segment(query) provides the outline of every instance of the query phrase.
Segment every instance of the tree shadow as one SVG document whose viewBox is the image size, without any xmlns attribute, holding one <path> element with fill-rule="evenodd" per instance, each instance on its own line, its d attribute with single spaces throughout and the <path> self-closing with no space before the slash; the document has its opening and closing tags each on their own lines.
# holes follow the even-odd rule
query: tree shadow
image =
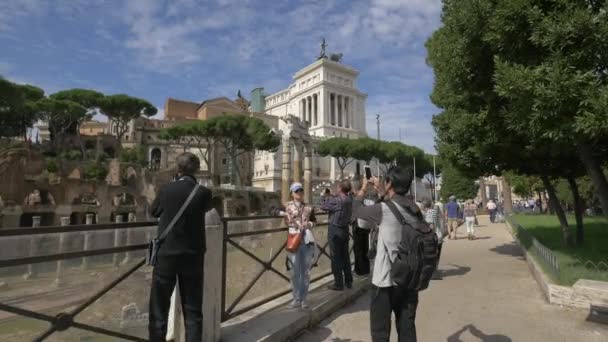
<svg viewBox="0 0 608 342">
<path fill-rule="evenodd" d="M 478 339 L 483 342 L 512 342 L 512 339 L 504 335 L 496 334 L 488 335 L 483 332 L 477 328 L 472 324 L 468 324 L 447 338 L 447 342 L 462 342 L 461 336 L 464 332 L 468 330 L 472 335 Z"/>
<path fill-rule="evenodd" d="M 512 243 L 506 243 L 502 245 L 491 248 L 490 251 L 492 251 L 502 255 L 517 257 L 522 260 L 525 260 L 524 254 L 520 246 L 514 242 L 510 242 Z"/>
<path fill-rule="evenodd" d="M 448 265 L 452 267 L 452 268 L 446 270 L 442 270 L 440 269 L 439 271 L 442 277 L 459 276 L 461 276 L 471 271 L 471 268 L 467 266 L 462 266 L 451 264 Z"/>
</svg>

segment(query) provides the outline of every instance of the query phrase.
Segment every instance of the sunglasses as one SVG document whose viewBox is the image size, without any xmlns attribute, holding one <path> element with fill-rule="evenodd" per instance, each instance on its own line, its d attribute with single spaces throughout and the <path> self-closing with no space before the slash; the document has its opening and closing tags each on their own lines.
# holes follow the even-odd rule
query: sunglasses
<svg viewBox="0 0 608 342">
<path fill-rule="evenodd" d="M 294 192 L 296 193 L 301 193 L 305 191 L 303 189 L 299 189 Z"/>
</svg>

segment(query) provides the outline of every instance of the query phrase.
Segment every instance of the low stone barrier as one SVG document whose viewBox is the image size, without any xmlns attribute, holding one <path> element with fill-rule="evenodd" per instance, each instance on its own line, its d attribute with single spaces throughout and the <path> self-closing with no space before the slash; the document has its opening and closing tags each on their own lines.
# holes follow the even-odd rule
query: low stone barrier
<svg viewBox="0 0 608 342">
<path fill-rule="evenodd" d="M 539 285 L 547 301 L 552 304 L 561 305 L 578 308 L 589 309 L 592 305 L 608 307 L 608 283 L 606 282 L 583 279 L 578 280 L 572 287 L 564 286 L 555 284 L 544 272 L 538 262 L 528 251 L 518 239 L 514 229 L 507 220 L 506 226 L 514 241 L 518 243 L 522 249 L 526 260 L 532 274 Z"/>
</svg>

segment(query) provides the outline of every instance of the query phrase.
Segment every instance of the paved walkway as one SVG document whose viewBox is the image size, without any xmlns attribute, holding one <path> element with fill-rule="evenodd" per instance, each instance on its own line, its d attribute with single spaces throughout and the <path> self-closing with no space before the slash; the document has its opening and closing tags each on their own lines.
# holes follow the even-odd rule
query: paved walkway
<svg viewBox="0 0 608 342">
<path fill-rule="evenodd" d="M 488 218 L 480 217 L 481 225 L 477 230 L 478 241 L 470 241 L 465 238 L 454 241 L 446 241 L 440 267 L 445 279 L 432 282 L 430 288 L 421 293 L 417 321 L 418 340 L 422 342 L 446 341 L 450 342 L 471 341 L 497 342 L 518 341 L 557 341 L 602 342 L 608 341 L 608 327 L 584 321 L 588 312 L 551 305 L 546 303 L 537 284 L 531 275 L 520 250 L 502 224 L 489 224 Z M 302 336 L 298 341 L 303 342 L 329 341 L 334 342 L 370 342 L 369 327 L 369 295 L 365 295 L 352 304 L 333 315 L 322 323 L 314 330 Z M 394 330 L 390 341 L 397 341 Z M 464 237 L 464 227 L 460 227 L 460 236 Z"/>
</svg>

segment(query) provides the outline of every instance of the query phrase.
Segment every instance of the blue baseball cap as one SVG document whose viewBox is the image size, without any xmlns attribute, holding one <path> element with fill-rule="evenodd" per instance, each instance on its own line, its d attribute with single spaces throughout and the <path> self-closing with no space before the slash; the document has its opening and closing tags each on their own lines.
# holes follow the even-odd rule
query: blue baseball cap
<svg viewBox="0 0 608 342">
<path fill-rule="evenodd" d="M 301 183 L 297 182 L 294 182 L 290 187 L 290 192 L 292 193 L 296 192 L 300 190 L 303 190 L 303 187 Z"/>
</svg>

